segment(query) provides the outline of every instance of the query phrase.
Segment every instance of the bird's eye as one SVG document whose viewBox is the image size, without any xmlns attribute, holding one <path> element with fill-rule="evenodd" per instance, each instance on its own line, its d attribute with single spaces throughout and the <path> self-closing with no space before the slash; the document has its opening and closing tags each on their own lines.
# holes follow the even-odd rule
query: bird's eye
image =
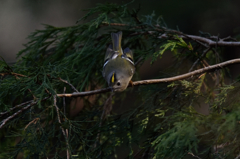
<svg viewBox="0 0 240 159">
<path fill-rule="evenodd" d="M 119 82 L 117 82 L 117 86 L 120 86 L 122 84 Z"/>
</svg>

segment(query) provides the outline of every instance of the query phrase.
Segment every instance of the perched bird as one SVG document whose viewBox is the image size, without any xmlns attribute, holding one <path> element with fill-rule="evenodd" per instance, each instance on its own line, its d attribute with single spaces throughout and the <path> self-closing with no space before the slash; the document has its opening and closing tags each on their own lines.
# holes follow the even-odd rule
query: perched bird
<svg viewBox="0 0 240 159">
<path fill-rule="evenodd" d="M 122 32 L 121 31 L 117 33 L 111 33 L 112 43 L 108 48 L 105 55 L 103 69 L 103 76 L 108 83 L 109 87 L 113 89 L 111 90 L 115 92 L 120 92 L 126 89 L 135 71 L 135 68 L 133 59 L 133 55 L 132 51 L 128 48 L 124 48 L 126 49 L 122 50 L 121 46 Z"/>
</svg>

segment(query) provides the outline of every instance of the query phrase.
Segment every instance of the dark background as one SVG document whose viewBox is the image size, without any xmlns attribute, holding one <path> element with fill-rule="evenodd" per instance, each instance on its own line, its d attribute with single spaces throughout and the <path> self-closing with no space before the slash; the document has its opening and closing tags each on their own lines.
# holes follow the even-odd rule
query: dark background
<svg viewBox="0 0 240 159">
<path fill-rule="evenodd" d="M 18 0 L 0 0 L 0 54 L 7 62 L 12 63 L 16 61 L 16 55 L 20 50 L 24 48 L 23 44 L 28 42 L 27 36 L 36 29 L 42 29 L 44 28 L 42 24 L 48 24 L 58 27 L 62 27 L 75 25 L 77 20 L 83 16 L 86 12 L 84 9 L 92 8 L 98 3 L 103 3 L 108 2 L 122 4 L 130 1 L 114 0 L 109 1 L 103 0 L 43 0 L 26 0 L 22 1 Z M 168 0 L 134 0 L 136 1 L 129 5 L 129 8 L 137 8 L 140 3 L 141 9 L 139 16 L 148 15 L 155 12 L 156 17 L 161 16 L 163 17 L 168 27 L 174 29 L 178 29 L 187 34 L 199 35 L 199 31 L 206 32 L 223 38 L 227 36 L 237 37 L 240 31 L 240 1 L 238 0 Z M 172 61 L 171 57 L 164 55 L 163 60 L 150 66 L 145 63 L 141 70 L 140 69 L 142 79 L 151 79 L 153 74 L 158 71 Z M 224 56 L 225 60 L 239 57 L 239 48 L 233 47 L 226 47 L 224 51 Z M 113 108 L 114 111 L 119 112 L 126 109 L 130 100 L 129 97 L 121 103 Z M 204 107 L 204 103 L 201 103 L 202 107 L 201 109 L 196 109 L 203 114 L 207 114 L 208 107 Z M 239 73 L 239 66 L 233 65 L 231 70 Z"/>
<path fill-rule="evenodd" d="M 67 1 L 63 0 L 27 0 L 23 1 L 17 0 L 10 0 L 6 1 L 2 0 L 0 2 L 0 54 L 7 62 L 11 63 L 16 61 L 16 54 L 24 47 L 23 44 L 27 42 L 27 36 L 36 29 L 43 29 L 42 24 L 48 24 L 59 27 L 75 25 L 76 21 L 87 12 L 82 10 L 93 7 L 98 3 L 103 3 L 108 2 L 122 4 L 131 1 L 113 0 L 109 1 L 103 0 L 71 0 Z M 152 14 L 154 10 L 156 16 L 162 16 L 169 28 L 176 29 L 178 28 L 185 33 L 198 35 L 200 30 L 220 37 L 233 36 L 233 37 L 240 33 L 240 23 L 239 19 L 240 11 L 240 0 L 234 0 L 229 1 L 225 0 L 180 0 L 136 0 L 128 7 L 137 8 L 141 4 L 140 16 Z M 234 56 L 238 56 L 236 50 L 232 50 L 229 48 L 230 53 L 226 57 L 228 60 Z"/>
</svg>

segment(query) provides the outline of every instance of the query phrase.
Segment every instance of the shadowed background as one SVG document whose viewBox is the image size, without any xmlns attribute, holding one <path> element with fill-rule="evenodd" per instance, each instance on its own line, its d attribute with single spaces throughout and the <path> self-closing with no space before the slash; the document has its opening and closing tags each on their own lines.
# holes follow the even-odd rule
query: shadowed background
<svg viewBox="0 0 240 159">
<path fill-rule="evenodd" d="M 30 0 L 21 1 L 15 0 L 9 0 L 7 1 L 0 1 L 0 54 L 7 62 L 12 63 L 16 61 L 16 55 L 20 50 L 24 48 L 23 44 L 28 42 L 27 36 L 36 29 L 42 29 L 45 27 L 41 24 L 47 24 L 59 27 L 70 26 L 75 25 L 77 20 L 87 13 L 81 10 L 91 8 L 98 3 L 104 3 L 108 1 L 104 0 L 90 0 L 86 1 L 80 0 L 72 0 L 68 1 L 58 0 L 47 0 L 43 1 L 39 0 L 34 1 Z M 128 7 L 136 8 L 140 5 L 141 10 L 140 11 L 139 16 L 152 14 L 154 12 L 156 16 L 162 16 L 169 28 L 178 29 L 187 34 L 199 35 L 199 31 L 209 33 L 223 38 L 227 36 L 231 36 L 234 37 L 239 34 L 240 28 L 240 23 L 239 19 L 240 11 L 240 1 L 234 1 L 214 0 L 210 1 L 206 0 L 197 0 L 193 1 L 185 0 L 170 0 L 166 1 L 162 0 L 137 0 Z M 162 59 L 150 66 L 149 62 L 146 62 L 140 70 L 142 79 L 151 79 L 157 73 L 161 72 L 163 68 L 168 66 L 173 60 L 169 54 L 165 54 Z M 239 48 L 233 47 L 226 47 L 224 56 L 225 60 L 239 57 Z M 120 112 L 127 107 L 132 97 L 128 96 L 122 103 L 118 104 L 120 107 L 115 106 L 113 111 Z M 108 2 L 122 4 L 130 1 L 112 0 Z M 197 110 L 204 114 L 208 114 L 207 109 Z M 232 70 L 238 72 L 238 66 L 231 66 Z M 79 102 L 80 106 L 84 104 Z M 186 67 L 187 70 L 190 69 Z"/>
<path fill-rule="evenodd" d="M 27 42 L 27 36 L 36 29 L 43 29 L 42 24 L 47 24 L 59 27 L 75 25 L 76 21 L 86 13 L 82 10 L 93 7 L 98 3 L 103 3 L 108 2 L 121 4 L 129 2 L 131 1 L 115 0 L 108 1 L 104 0 L 87 0 L 89 1 L 77 0 L 66 1 L 62 0 L 47 0 L 43 1 L 39 0 L 32 1 L 32 0 L 19 1 L 14 0 L 2 1 L 0 3 L 0 54 L 7 62 L 11 63 L 16 61 L 16 54 L 24 47 L 23 44 Z M 197 0 L 193 1 L 185 0 L 180 1 L 176 0 L 170 0 L 166 1 L 162 0 L 157 1 L 153 0 L 137 0 L 129 6 L 136 8 L 140 5 L 141 10 L 139 15 L 143 15 L 152 14 L 154 10 L 156 16 L 162 16 L 169 28 L 178 29 L 188 34 L 198 34 L 199 31 L 208 32 L 214 35 L 218 35 L 221 37 L 229 36 L 234 36 L 239 33 L 240 27 L 240 22 L 239 18 L 240 12 L 240 1 L 235 0 L 231 1 L 217 0 L 207 1 L 209 0 Z M 234 55 L 235 50 L 231 50 L 231 55 L 226 55 L 229 56 Z M 232 58 L 231 56 L 226 58 Z"/>
</svg>

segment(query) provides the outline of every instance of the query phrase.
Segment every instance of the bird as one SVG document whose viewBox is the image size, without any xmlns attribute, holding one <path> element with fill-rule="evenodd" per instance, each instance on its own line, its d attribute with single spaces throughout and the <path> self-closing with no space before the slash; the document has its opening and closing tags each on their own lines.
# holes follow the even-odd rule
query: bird
<svg viewBox="0 0 240 159">
<path fill-rule="evenodd" d="M 135 67 L 133 58 L 133 54 L 131 50 L 129 48 L 125 48 L 123 51 L 121 45 L 122 35 L 122 31 L 121 31 L 117 33 L 111 33 L 112 44 L 108 47 L 105 55 L 103 69 L 102 74 L 105 79 L 107 82 L 109 87 L 111 88 L 112 92 L 121 92 L 125 90 L 128 86 L 133 76 L 135 71 Z"/>
</svg>

